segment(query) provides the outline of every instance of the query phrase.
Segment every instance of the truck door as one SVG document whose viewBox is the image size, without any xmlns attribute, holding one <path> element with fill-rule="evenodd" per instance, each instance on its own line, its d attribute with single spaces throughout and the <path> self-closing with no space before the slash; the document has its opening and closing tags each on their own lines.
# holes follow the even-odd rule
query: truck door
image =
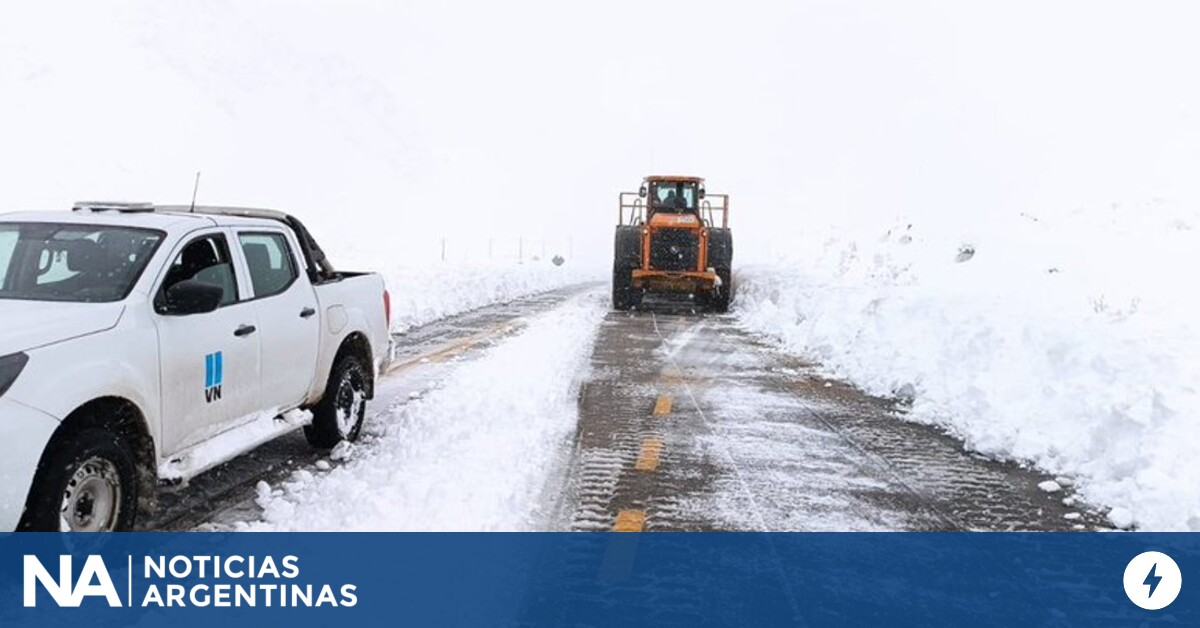
<svg viewBox="0 0 1200 628">
<path fill-rule="evenodd" d="M 163 454 L 170 455 L 246 420 L 259 408 L 260 374 L 260 338 L 254 303 L 248 301 L 240 285 L 226 234 L 219 229 L 191 237 L 174 251 L 173 261 L 159 280 L 155 295 L 156 305 L 161 303 L 167 289 L 181 281 L 196 280 L 221 286 L 225 292 L 220 306 L 213 312 L 187 315 L 166 315 L 157 306 L 155 316 L 159 339 L 162 410 Z"/>
<path fill-rule="evenodd" d="M 260 326 L 263 364 L 262 381 L 264 401 L 286 410 L 303 404 L 313 381 L 319 350 L 321 318 L 314 289 L 301 269 L 302 264 L 295 244 L 285 231 L 252 229 L 237 231 L 237 238 L 246 263 Z"/>
</svg>

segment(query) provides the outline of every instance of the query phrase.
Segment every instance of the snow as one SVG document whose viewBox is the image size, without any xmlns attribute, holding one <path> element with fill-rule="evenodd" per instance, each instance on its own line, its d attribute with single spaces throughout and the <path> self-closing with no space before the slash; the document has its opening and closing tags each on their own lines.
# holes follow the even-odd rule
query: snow
<svg viewBox="0 0 1200 628">
<path fill-rule="evenodd" d="M 1062 486 L 1056 482 L 1052 480 L 1048 480 L 1042 482 L 1038 484 L 1038 488 L 1043 491 L 1049 493 L 1054 493 L 1058 492 L 1062 490 Z"/>
<path fill-rule="evenodd" d="M 1134 517 L 1131 511 L 1122 507 L 1116 507 L 1111 510 L 1108 515 L 1109 520 L 1116 528 L 1125 529 L 1131 527 L 1134 522 Z"/>
<path fill-rule="evenodd" d="M 789 257 L 739 270 L 736 311 L 743 326 L 773 339 L 786 350 L 816 362 L 829 376 L 847 379 L 870 393 L 899 398 L 910 404 L 906 419 L 939 425 L 980 453 L 1028 462 L 1052 474 L 1070 477 L 1074 489 L 1092 506 L 1109 507 L 1113 525 L 1153 530 L 1200 530 L 1200 469 L 1193 463 L 1200 435 L 1196 377 L 1200 372 L 1200 298 L 1182 281 L 1190 269 L 1200 267 L 1200 218 L 1193 207 L 1157 202 L 1078 209 L 1040 216 L 1017 213 L 994 219 L 863 224 L 801 234 Z M 959 262 L 966 248 L 975 253 Z"/>
<path fill-rule="evenodd" d="M 393 332 L 400 332 L 453 315 L 582 282 L 603 279 L 603 275 L 591 268 L 581 268 L 569 262 L 559 267 L 546 260 L 526 260 L 522 262 L 479 261 L 417 262 L 397 264 L 388 260 L 396 257 L 377 252 L 367 252 L 352 246 L 338 247 L 336 241 L 329 254 L 336 267 L 349 270 L 370 270 L 382 273 L 391 297 Z"/>
<path fill-rule="evenodd" d="M 366 425 L 367 432 L 342 463 L 325 473 L 296 472 L 276 490 L 258 490 L 263 519 L 236 527 L 254 530 L 297 530 L 382 531 L 415 530 L 459 531 L 528 530 L 544 528 L 554 501 L 542 492 L 556 489 L 555 476 L 568 459 L 577 416 L 577 396 L 598 327 L 608 307 L 601 290 L 572 298 L 555 309 L 531 318 L 524 330 L 472 359 L 453 366 L 440 385 L 417 400 L 403 399 L 399 406 L 376 415 Z"/>
<path fill-rule="evenodd" d="M 330 450 L 329 455 L 329 459 L 333 461 L 341 461 L 349 459 L 353 455 L 354 447 L 354 443 L 347 441 L 341 441 Z"/>
<path fill-rule="evenodd" d="M 392 295 L 395 331 L 591 277 L 570 258 L 564 268 L 530 260 L 532 246 L 608 262 L 612 194 L 653 170 L 707 174 L 712 191 L 732 192 L 740 258 L 786 248 L 796 256 L 739 273 L 743 323 L 871 392 L 910 401 L 909 419 L 942 425 L 976 450 L 1071 475 L 1085 500 L 1110 507 L 1114 525 L 1173 530 L 1200 529 L 1200 471 L 1190 458 L 1196 449 L 1197 300 L 1183 283 L 1198 261 L 1196 213 L 1154 203 L 1042 216 L 1046 209 L 1121 197 L 1199 195 L 1200 89 L 1186 77 L 1197 54 L 1194 3 L 926 3 L 768 3 L 680 13 L 678 3 L 603 2 L 581 17 L 564 2 L 474 3 L 469 21 L 449 3 L 291 3 L 222 2 L 13 4 L 0 22 L 0 166 L 7 175 L 0 210 L 65 208 L 79 198 L 186 200 L 201 170 L 200 202 L 285 208 L 304 218 L 339 268 L 384 271 Z M 725 46 L 641 46 L 627 26 L 632 14 L 654 24 L 683 18 L 688 31 L 721 33 Z M 703 67 L 707 83 L 722 87 L 701 99 L 684 90 L 662 90 L 646 67 Z M 508 241 L 495 250 L 523 263 L 457 259 L 491 250 L 493 238 Z M 921 218 L 912 226 L 877 222 L 898 211 Z M 830 224 L 850 216 L 877 221 L 830 232 Z M 349 245 L 389 247 L 389 255 L 358 253 Z M 627 93 L 656 93 L 653 99 L 615 97 Z M 503 92 L 482 106 L 479 95 Z"/>
</svg>

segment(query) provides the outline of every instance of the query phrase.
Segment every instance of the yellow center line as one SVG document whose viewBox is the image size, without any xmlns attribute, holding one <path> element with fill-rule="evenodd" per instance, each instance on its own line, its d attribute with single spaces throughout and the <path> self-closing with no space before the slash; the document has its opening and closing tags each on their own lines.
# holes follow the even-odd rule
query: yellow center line
<svg viewBox="0 0 1200 628">
<path fill-rule="evenodd" d="M 659 460 L 663 445 L 663 440 L 658 437 L 649 437 L 642 441 L 638 457 L 634 467 L 638 471 L 655 471 L 659 464 Z"/>
<path fill-rule="evenodd" d="M 394 364 L 389 367 L 386 374 L 390 374 L 407 370 L 428 362 L 441 362 L 457 355 L 463 353 L 486 340 L 509 333 L 519 325 L 515 323 L 505 323 L 490 328 L 435 351 L 418 356 L 405 361 Z"/>
<path fill-rule="evenodd" d="M 618 514 L 612 529 L 613 532 L 641 532 L 644 528 L 646 519 L 646 515 L 645 511 L 639 510 L 622 510 Z"/>
<path fill-rule="evenodd" d="M 671 414 L 673 400 L 671 396 L 667 395 L 660 395 L 657 399 L 653 411 L 653 416 L 663 416 Z"/>
</svg>

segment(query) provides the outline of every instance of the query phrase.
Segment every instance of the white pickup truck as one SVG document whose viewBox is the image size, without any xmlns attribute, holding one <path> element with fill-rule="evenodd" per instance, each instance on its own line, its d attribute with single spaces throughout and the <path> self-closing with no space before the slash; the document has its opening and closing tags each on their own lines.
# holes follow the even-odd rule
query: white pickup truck
<svg viewBox="0 0 1200 628">
<path fill-rule="evenodd" d="M 266 210 L 94 203 L 77 205 L 71 213 L 17 213 L 0 217 L 0 530 L 71 531 L 129 530 L 138 516 L 154 510 L 158 485 L 184 483 L 191 477 L 302 425 L 312 446 L 325 449 L 358 437 L 375 380 L 391 357 L 389 296 L 379 275 L 335 271 L 303 225 L 288 214 Z"/>
</svg>

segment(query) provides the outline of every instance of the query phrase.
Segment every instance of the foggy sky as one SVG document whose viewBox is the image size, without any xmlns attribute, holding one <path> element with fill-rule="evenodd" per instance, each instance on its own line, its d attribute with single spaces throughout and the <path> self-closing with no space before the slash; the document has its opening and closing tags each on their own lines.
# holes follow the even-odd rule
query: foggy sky
<svg viewBox="0 0 1200 628">
<path fill-rule="evenodd" d="M 413 262 L 434 259 L 441 238 L 461 243 L 524 238 L 562 249 L 568 239 L 582 259 L 602 263 L 610 253 L 616 194 L 652 172 L 706 175 L 709 190 L 732 193 L 739 260 L 783 249 L 797 231 L 844 223 L 885 226 L 899 217 L 963 227 L 1010 212 L 1053 212 L 1162 198 L 1196 202 L 1200 194 L 1200 90 L 1194 77 L 1200 42 L 1193 34 L 1200 11 L 1187 2 L 596 2 L 174 2 L 10 4 L 0 8 L 0 211 L 65 208 L 81 198 L 187 202 L 195 172 L 203 171 L 200 202 L 276 207 L 297 213 L 338 243 L 351 241 Z"/>
</svg>

